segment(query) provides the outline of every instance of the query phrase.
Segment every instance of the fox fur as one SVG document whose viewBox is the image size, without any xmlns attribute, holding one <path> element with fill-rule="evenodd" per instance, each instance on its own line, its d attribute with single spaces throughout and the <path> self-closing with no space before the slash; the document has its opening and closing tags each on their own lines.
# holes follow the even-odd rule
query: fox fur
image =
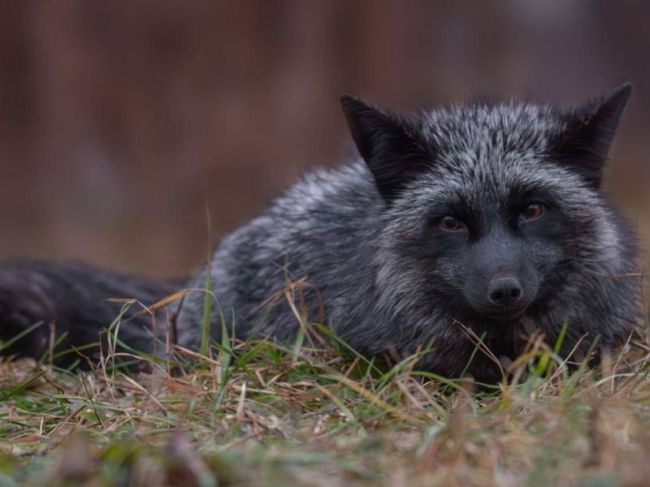
<svg viewBox="0 0 650 487">
<path fill-rule="evenodd" d="M 399 115 L 346 95 L 341 102 L 359 156 L 335 169 L 311 171 L 253 220 L 223 238 L 208 265 L 184 283 L 161 283 L 92 270 L 38 263 L 4 267 L 0 271 L 0 334 L 4 338 L 38 320 L 54 321 L 70 331 L 67 344 L 90 340 L 100 326 L 107 326 L 119 311 L 103 301 L 118 294 L 149 303 L 181 287 L 188 289 L 176 320 L 179 345 L 195 349 L 199 347 L 207 281 L 211 282 L 211 336 L 218 340 L 224 328 L 241 338 L 264 337 L 282 341 L 292 340 L 300 325 L 295 309 L 306 310 L 307 320 L 323 322 L 352 347 L 366 356 L 387 355 L 402 357 L 427 349 L 417 366 L 452 378 L 467 373 L 482 381 L 500 380 L 502 369 L 493 357 L 515 359 L 523 350 L 528 332 L 538 329 L 551 344 L 566 326 L 561 354 L 585 355 L 595 346 L 612 348 L 622 344 L 641 320 L 639 265 L 634 231 L 601 190 L 608 152 L 632 88 L 625 85 L 576 109 L 564 110 L 548 105 L 511 101 L 477 102 Z M 120 338 L 136 348 L 148 349 L 144 320 L 122 328 Z M 493 354 L 475 353 L 478 338 Z"/>
</svg>

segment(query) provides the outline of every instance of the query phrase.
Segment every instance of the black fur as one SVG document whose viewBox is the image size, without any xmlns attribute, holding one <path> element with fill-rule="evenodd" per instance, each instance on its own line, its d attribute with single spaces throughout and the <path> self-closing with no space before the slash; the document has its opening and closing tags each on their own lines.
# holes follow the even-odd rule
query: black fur
<svg viewBox="0 0 650 487">
<path fill-rule="evenodd" d="M 63 338 L 53 350 L 55 354 L 75 348 L 81 348 L 84 356 L 96 360 L 99 349 L 100 336 L 98 331 L 109 326 L 118 316 L 124 303 L 109 300 L 109 298 L 137 298 L 143 305 L 149 305 L 170 294 L 181 286 L 181 282 L 157 281 L 89 266 L 82 263 L 58 263 L 34 260 L 3 264 L 0 269 L 0 341 L 7 342 L 31 326 L 41 322 L 33 331 L 7 348 L 2 353 L 29 356 L 39 359 L 48 353 L 51 334 L 50 326 L 54 326 L 55 335 Z M 151 314 L 141 313 L 142 307 L 134 303 L 121 325 L 120 337 L 137 349 L 150 352 L 153 347 Z M 55 362 L 65 365 L 79 359 L 79 355 L 72 353 L 63 355 Z M 87 362 L 82 360 L 81 365 L 86 366 Z"/>
<path fill-rule="evenodd" d="M 514 359 L 522 352 L 528 331 L 536 328 L 553 344 L 565 323 L 569 326 L 561 354 L 585 355 L 594 344 L 611 348 L 622 344 L 641 320 L 640 283 L 635 234 L 600 189 L 607 154 L 631 88 L 627 85 L 576 110 L 564 111 L 550 106 L 511 102 L 476 103 L 400 116 L 345 95 L 341 104 L 361 157 L 334 170 L 309 173 L 262 214 L 223 239 L 210 264 L 181 286 L 191 289 L 203 288 L 209 276 L 213 286 L 212 338 L 220 339 L 222 316 L 238 337 L 266 337 L 290 341 L 299 327 L 286 293 L 308 311 L 308 319 L 323 321 L 354 348 L 367 355 L 407 356 L 424 347 L 432 347 L 419 366 L 454 378 L 465 371 L 482 381 L 500 380 L 501 367 L 477 348 L 470 335 L 479 336 L 496 357 Z M 82 267 L 39 263 L 0 268 L 0 328 L 4 339 L 39 320 L 56 322 L 58 328 L 71 331 L 65 345 L 78 345 L 96 337 L 96 328 L 110 324 L 120 306 L 103 301 L 106 297 L 126 296 L 150 303 L 180 287 Z M 198 348 L 205 291 L 188 293 L 178 316 L 178 342 L 185 347 Z M 122 339 L 136 348 L 150 349 L 149 317 L 137 317 L 120 331 Z M 48 342 L 42 334 L 20 344 L 13 351 L 39 356 Z"/>
</svg>

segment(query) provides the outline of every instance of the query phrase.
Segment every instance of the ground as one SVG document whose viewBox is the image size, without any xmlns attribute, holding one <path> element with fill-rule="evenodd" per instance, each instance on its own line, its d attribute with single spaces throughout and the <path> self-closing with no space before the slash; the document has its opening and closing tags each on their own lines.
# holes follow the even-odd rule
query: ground
<svg viewBox="0 0 650 487">
<path fill-rule="evenodd" d="M 48 364 L 48 356 L 39 362 L 25 359 L 0 361 L 0 486 L 23 485 L 296 485 L 303 486 L 370 485 L 410 486 L 425 485 L 587 485 L 591 486 L 646 485 L 650 482 L 650 348 L 645 337 L 631 339 L 620 352 L 604 357 L 599 367 L 590 370 L 584 363 L 572 368 L 539 339 L 531 341 L 530 350 L 510 366 L 511 379 L 495 386 L 476 385 L 471 379 L 449 380 L 415 369 L 416 356 L 387 369 L 367 360 L 321 332 L 304 334 L 288 348 L 265 341 L 242 343 L 221 342 L 202 354 L 178 348 L 174 361 L 138 356 L 141 373 L 115 366 L 117 359 L 132 359 L 128 354 L 107 353 L 101 365 L 87 372 L 60 370 Z"/>
</svg>

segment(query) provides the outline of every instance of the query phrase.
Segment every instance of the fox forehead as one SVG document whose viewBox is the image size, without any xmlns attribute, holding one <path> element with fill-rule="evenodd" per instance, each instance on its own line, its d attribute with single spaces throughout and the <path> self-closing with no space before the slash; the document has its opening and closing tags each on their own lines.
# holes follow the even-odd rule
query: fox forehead
<svg viewBox="0 0 650 487">
<path fill-rule="evenodd" d="M 394 202 L 395 211 L 403 217 L 408 214 L 415 215 L 436 206 L 440 207 L 461 204 L 472 212 L 488 212 L 518 203 L 524 203 L 531 199 L 541 199 L 545 202 L 562 206 L 567 214 L 575 214 L 576 218 L 581 218 L 585 208 L 590 207 L 592 212 L 602 204 L 598 194 L 573 172 L 562 167 L 541 153 L 524 153 L 495 151 L 478 154 L 467 150 L 462 152 L 448 153 L 427 171 L 420 174 L 414 179 Z M 405 207 L 416 211 L 404 212 Z"/>
<path fill-rule="evenodd" d="M 552 106 L 512 102 L 495 104 L 479 104 L 457 105 L 444 109 L 439 109 L 421 112 L 418 118 L 418 131 L 439 153 L 473 152 L 478 154 L 503 153 L 537 153 L 546 151 L 550 141 L 566 128 L 566 122 L 560 113 Z"/>
<path fill-rule="evenodd" d="M 529 191 L 539 190 L 551 192 L 583 185 L 579 178 L 555 164 L 549 152 L 549 145 L 565 128 L 565 123 L 560 114 L 550 106 L 511 103 L 506 104 L 457 106 L 446 109 L 420 113 L 418 132 L 420 136 L 429 142 L 432 148 L 430 170 L 420 175 L 430 188 L 443 193 L 448 192 L 459 193 L 470 199 L 473 194 L 484 203 L 489 196 L 498 201 L 508 197 L 514 190 Z"/>
</svg>

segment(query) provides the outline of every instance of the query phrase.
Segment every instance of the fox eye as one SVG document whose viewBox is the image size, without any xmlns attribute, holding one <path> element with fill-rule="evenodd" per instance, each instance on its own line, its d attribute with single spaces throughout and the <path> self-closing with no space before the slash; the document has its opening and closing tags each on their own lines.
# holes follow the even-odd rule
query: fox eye
<svg viewBox="0 0 650 487">
<path fill-rule="evenodd" d="M 529 204 L 521 211 L 519 216 L 521 221 L 532 221 L 537 219 L 541 217 L 544 212 L 544 208 L 542 204 L 536 203 Z"/>
<path fill-rule="evenodd" d="M 441 218 L 438 222 L 440 228 L 445 231 L 450 232 L 454 232 L 462 230 L 464 226 L 463 222 L 459 219 L 455 217 L 447 215 Z"/>
</svg>

